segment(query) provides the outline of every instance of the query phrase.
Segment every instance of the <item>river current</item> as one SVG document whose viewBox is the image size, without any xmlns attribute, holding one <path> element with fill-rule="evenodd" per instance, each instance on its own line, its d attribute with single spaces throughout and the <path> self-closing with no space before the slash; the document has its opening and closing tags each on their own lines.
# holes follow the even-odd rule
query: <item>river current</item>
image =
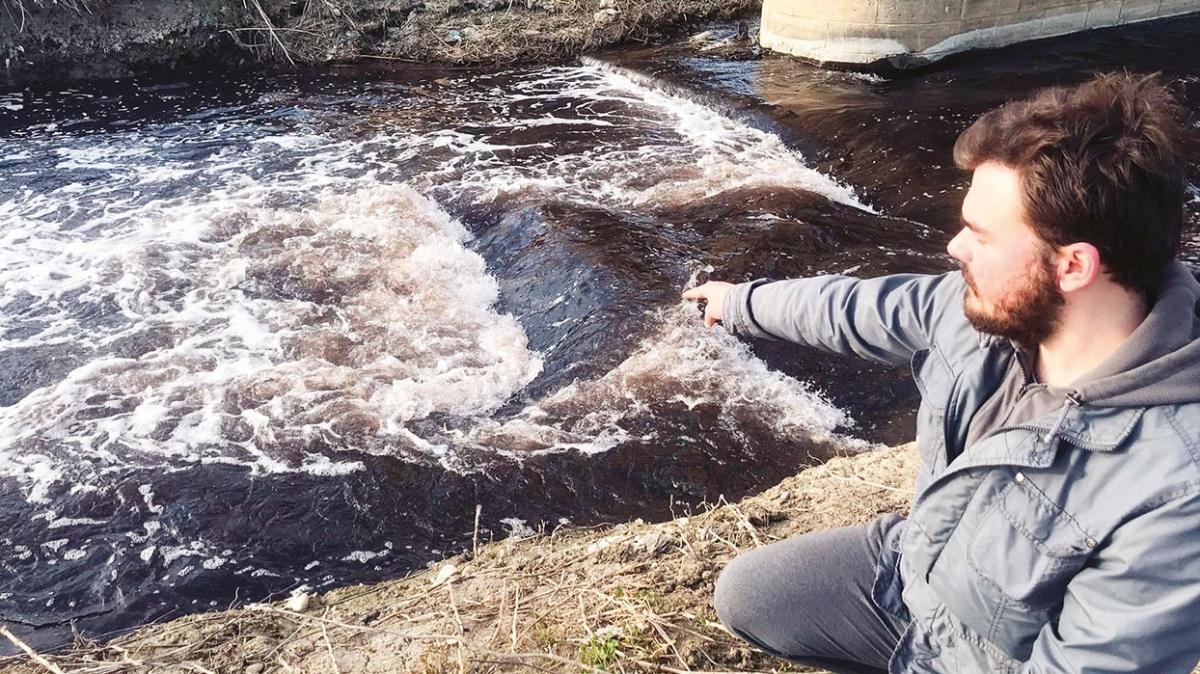
<svg viewBox="0 0 1200 674">
<path fill-rule="evenodd" d="M 1191 111 L 1197 108 L 1197 19 L 1185 19 L 967 57 L 904 79 L 824 71 L 783 58 L 727 60 L 685 43 L 563 64 L 488 71 L 417 68 L 140 80 L 0 92 L 0 620 L 39 648 L 62 644 L 73 625 L 93 636 L 154 619 L 287 593 L 393 577 L 470 546 L 477 505 L 484 539 L 639 517 L 660 518 L 765 487 L 810 462 L 909 438 L 915 395 L 905 372 L 704 329 L 695 308 L 679 301 L 679 290 L 704 278 L 739 280 L 833 272 L 865 276 L 950 269 L 944 250 L 966 182 L 948 157 L 955 135 L 983 110 L 1046 84 L 1078 81 L 1097 69 L 1161 70 L 1178 81 Z M 1197 260 L 1194 233 L 1184 256 Z"/>
</svg>

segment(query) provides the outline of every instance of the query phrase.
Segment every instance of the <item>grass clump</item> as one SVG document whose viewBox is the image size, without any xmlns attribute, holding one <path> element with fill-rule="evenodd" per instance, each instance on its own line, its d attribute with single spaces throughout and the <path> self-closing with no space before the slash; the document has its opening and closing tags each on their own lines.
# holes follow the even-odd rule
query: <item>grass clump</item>
<svg viewBox="0 0 1200 674">
<path fill-rule="evenodd" d="M 578 653 L 578 658 L 581 663 L 589 667 L 605 670 L 616 661 L 619 653 L 620 639 L 614 636 L 605 637 L 597 635 L 580 645 Z"/>
</svg>

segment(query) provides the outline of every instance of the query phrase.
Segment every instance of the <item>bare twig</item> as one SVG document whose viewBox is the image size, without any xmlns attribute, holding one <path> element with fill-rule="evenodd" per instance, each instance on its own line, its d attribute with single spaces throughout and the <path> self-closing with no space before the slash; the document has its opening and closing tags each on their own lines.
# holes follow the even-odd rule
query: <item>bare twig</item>
<svg viewBox="0 0 1200 674">
<path fill-rule="evenodd" d="M 31 660 L 48 671 L 54 674 L 65 674 L 60 668 L 40 655 L 23 641 L 10 632 L 7 627 L 0 626 L 0 634 L 28 655 Z"/>
<path fill-rule="evenodd" d="M 341 674 L 340 670 L 328 633 L 325 622 L 321 622 L 321 631 L 327 649 L 328 655 L 334 671 L 334 674 Z"/>
<path fill-rule="evenodd" d="M 268 15 L 258 0 L 243 0 L 243 3 L 250 3 L 259 14 L 269 35 L 279 46 L 284 56 L 290 64 L 294 66 L 295 62 L 292 58 L 287 48 L 277 34 L 276 30 Z"/>
<path fill-rule="evenodd" d="M 472 546 L 472 560 L 478 556 L 479 534 L 480 521 L 482 506 L 478 504 L 475 507 L 475 511 Z"/>
</svg>

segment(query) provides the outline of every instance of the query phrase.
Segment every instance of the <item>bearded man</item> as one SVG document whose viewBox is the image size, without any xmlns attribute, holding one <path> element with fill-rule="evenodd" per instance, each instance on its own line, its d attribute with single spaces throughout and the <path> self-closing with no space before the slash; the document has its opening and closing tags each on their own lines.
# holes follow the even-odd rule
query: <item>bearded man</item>
<svg viewBox="0 0 1200 674">
<path fill-rule="evenodd" d="M 974 174 L 962 207 L 962 229 L 947 246 L 962 270 L 938 276 L 898 275 L 866 280 L 837 276 L 733 285 L 714 281 L 685 292 L 686 299 L 707 300 L 706 319 L 738 334 L 778 339 L 898 365 L 910 362 L 922 400 L 916 426 L 922 465 L 910 515 L 886 515 L 867 525 L 802 535 L 736 557 L 717 582 L 714 601 L 720 620 L 736 635 L 773 655 L 837 672 L 940 673 L 1188 673 L 1200 656 L 1200 284 L 1177 258 L 1184 218 L 1183 124 L 1179 105 L 1163 82 L 1154 76 L 1101 75 L 1078 87 L 1049 89 L 985 114 L 961 135 L 953 149 L 956 163 Z"/>
</svg>

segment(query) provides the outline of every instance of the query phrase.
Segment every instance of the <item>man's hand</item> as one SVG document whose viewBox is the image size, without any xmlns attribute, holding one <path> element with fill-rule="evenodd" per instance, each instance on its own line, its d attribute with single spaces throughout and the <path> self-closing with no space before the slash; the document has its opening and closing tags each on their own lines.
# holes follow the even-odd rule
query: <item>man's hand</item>
<svg viewBox="0 0 1200 674">
<path fill-rule="evenodd" d="M 699 286 L 685 291 L 682 296 L 684 300 L 697 300 L 706 302 L 704 319 L 707 329 L 711 327 L 722 320 L 724 299 L 727 293 L 734 284 L 726 282 L 710 281 Z"/>
</svg>

